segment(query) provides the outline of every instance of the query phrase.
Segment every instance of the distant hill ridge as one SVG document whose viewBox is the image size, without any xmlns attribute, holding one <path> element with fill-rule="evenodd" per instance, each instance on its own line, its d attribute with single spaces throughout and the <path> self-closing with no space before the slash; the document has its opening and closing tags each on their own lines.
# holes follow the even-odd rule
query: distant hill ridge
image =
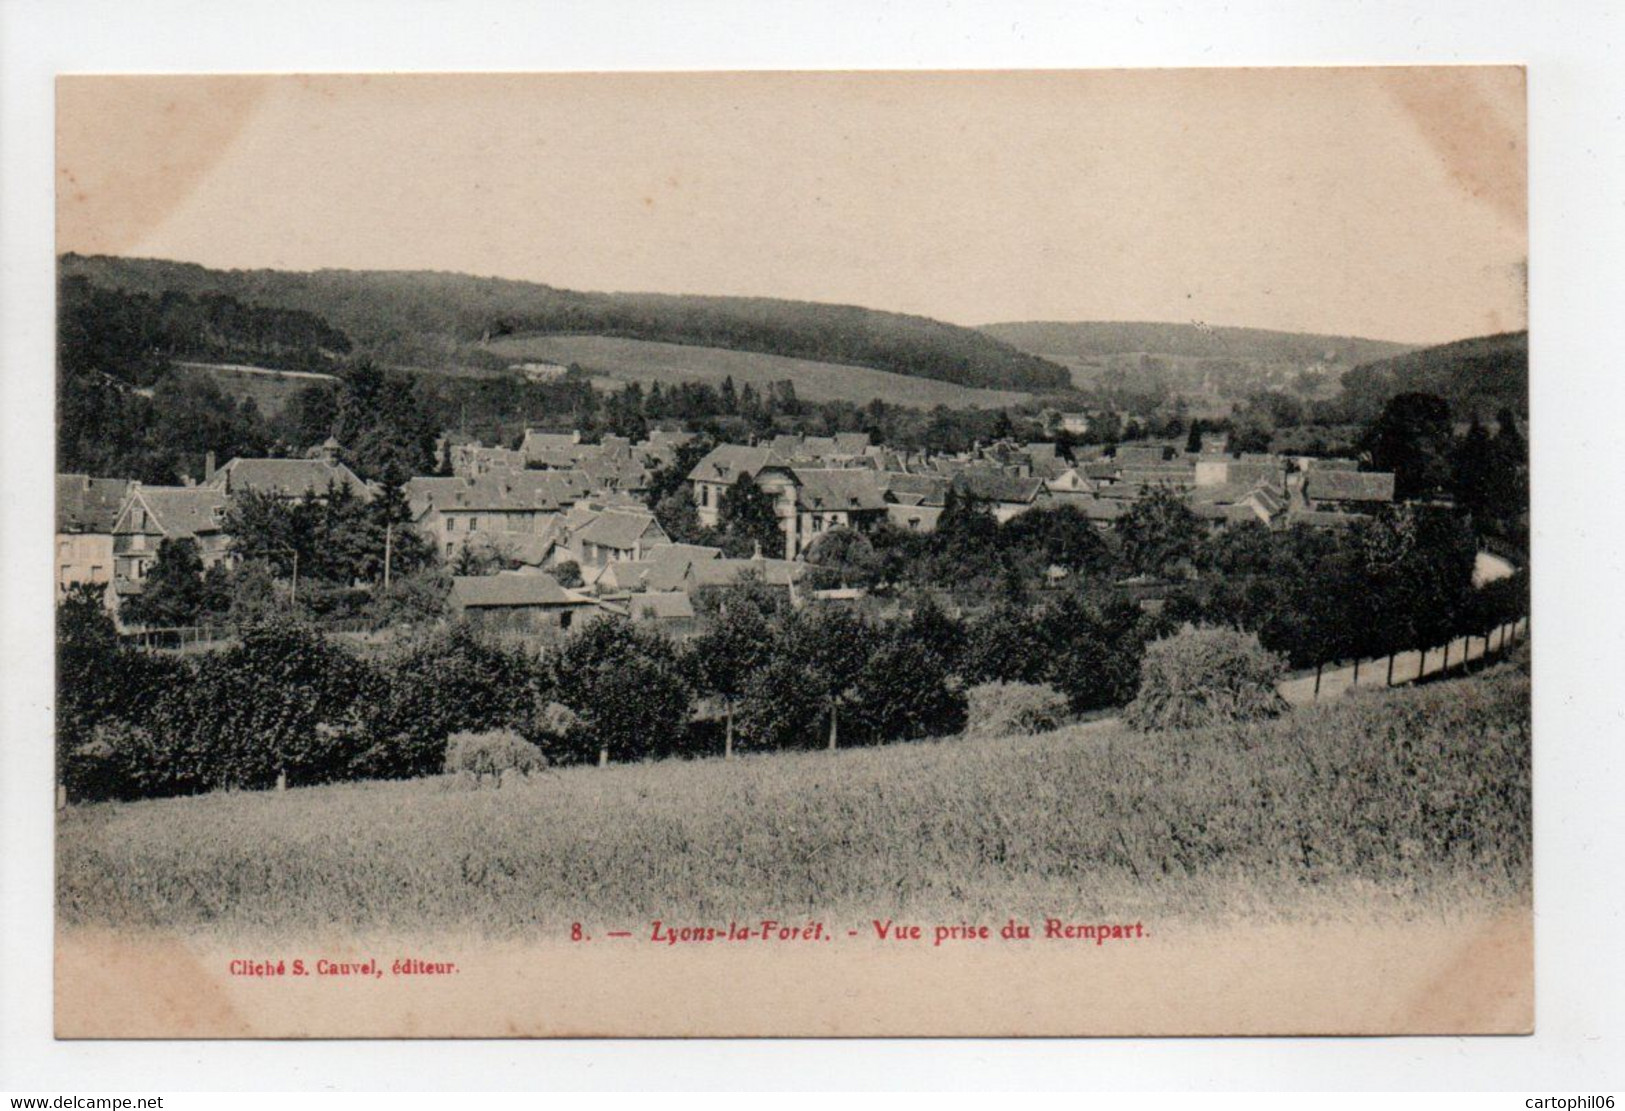
<svg viewBox="0 0 1625 1111">
<path fill-rule="evenodd" d="M 1458 420 L 1477 414 L 1486 421 L 1504 407 L 1524 416 L 1528 411 L 1528 335 L 1527 330 L 1466 339 L 1418 350 L 1355 367 L 1342 376 L 1344 400 L 1357 419 L 1370 419 L 1390 397 L 1409 392 L 1431 393 L 1447 400 Z"/>
<path fill-rule="evenodd" d="M 216 270 L 185 262 L 66 254 L 59 259 L 59 277 L 82 276 L 97 286 L 158 296 L 168 292 L 226 295 L 251 305 L 297 310 L 316 315 L 386 362 L 432 368 L 494 363 L 498 357 L 481 346 L 492 338 L 521 333 L 587 334 L 707 346 L 866 367 L 967 386 L 1034 391 L 1066 389 L 1070 379 L 1067 369 L 979 331 L 923 317 L 844 305 L 757 298 L 568 291 L 533 282 L 426 271 L 345 271 Z"/>
<path fill-rule="evenodd" d="M 1190 358 L 1229 358 L 1307 364 L 1316 362 L 1352 366 L 1414 350 L 1414 345 L 1353 337 L 1283 332 L 1263 329 L 1162 322 L 1102 322 L 1029 321 L 987 324 L 979 330 L 1027 352 L 1053 358 L 1073 360 L 1142 353 Z"/>
</svg>

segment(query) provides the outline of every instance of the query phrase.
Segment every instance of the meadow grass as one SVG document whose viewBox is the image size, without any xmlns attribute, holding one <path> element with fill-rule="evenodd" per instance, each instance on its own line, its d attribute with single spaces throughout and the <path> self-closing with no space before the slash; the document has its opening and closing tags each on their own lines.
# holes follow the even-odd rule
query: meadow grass
<svg viewBox="0 0 1625 1111">
<path fill-rule="evenodd" d="M 575 363 L 594 376 L 611 379 L 616 387 L 629 381 L 670 385 L 699 380 L 718 387 L 730 375 L 738 388 L 750 381 L 759 389 L 778 380 L 793 380 L 798 398 L 808 401 L 846 400 L 861 405 L 877 398 L 889 403 L 929 408 L 940 403 L 952 408 L 1001 408 L 1031 399 L 1026 392 L 975 387 L 857 366 L 721 348 L 603 336 L 527 335 L 492 340 L 487 349 L 515 360 L 542 359 L 563 364 Z"/>
<path fill-rule="evenodd" d="M 989 922 L 1051 914 L 1194 921 L 1391 911 L 1526 899 L 1530 883 L 1529 686 L 1526 657 L 1478 675 L 1417 688 L 1360 692 L 1257 724 L 1141 736 L 1110 720 L 1031 737 L 956 739 L 862 749 L 565 769 L 479 791 L 450 777 L 69 807 L 60 817 L 57 900 L 60 923 L 255 935 L 324 930 L 462 931 L 497 937 L 551 933 L 579 920 L 591 928 L 826 915 L 858 925 L 877 915 Z"/>
</svg>

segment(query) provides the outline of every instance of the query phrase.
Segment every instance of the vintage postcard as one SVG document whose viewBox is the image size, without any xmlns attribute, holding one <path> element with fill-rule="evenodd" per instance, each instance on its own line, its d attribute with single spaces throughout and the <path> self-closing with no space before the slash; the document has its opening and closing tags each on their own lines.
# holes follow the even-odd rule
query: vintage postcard
<svg viewBox="0 0 1625 1111">
<path fill-rule="evenodd" d="M 1086 71 L 64 76 L 57 83 L 56 1034 L 63 1038 L 1509 1034 L 1533 1028 L 1525 71 L 1516 67 Z"/>
</svg>

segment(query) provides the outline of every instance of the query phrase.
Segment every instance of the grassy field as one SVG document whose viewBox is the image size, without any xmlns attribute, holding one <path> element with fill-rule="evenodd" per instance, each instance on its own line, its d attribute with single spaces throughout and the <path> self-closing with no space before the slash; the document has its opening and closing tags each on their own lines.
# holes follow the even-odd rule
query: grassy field
<svg viewBox="0 0 1625 1111">
<path fill-rule="evenodd" d="M 787 378 L 794 382 L 798 398 L 813 401 L 847 400 L 861 405 L 877 397 L 890 403 L 927 407 L 936 406 L 997 408 L 1029 399 L 1022 392 L 965 387 L 945 382 L 859 367 L 717 348 L 594 336 L 510 336 L 490 343 L 489 350 L 515 361 L 540 360 L 564 364 L 577 363 L 596 377 L 620 384 L 632 381 L 673 383 L 699 380 L 717 385 L 731 375 L 737 388 L 750 381 L 760 386 Z"/>
<path fill-rule="evenodd" d="M 73 807 L 61 815 L 58 843 L 58 921 L 65 926 L 153 927 L 234 935 L 272 935 L 324 929 L 470 930 L 490 936 L 526 937 L 581 921 L 591 927 L 768 916 L 963 916 L 966 921 L 1053 913 L 1215 921 L 1239 914 L 1287 921 L 1329 904 L 1373 913 L 1526 899 L 1530 883 L 1529 684 L 1526 661 L 1419 688 L 1360 692 L 1253 726 L 1141 737 L 1108 720 L 1031 738 L 960 739 L 859 750 L 563 770 L 492 791 L 444 778 Z"/>
<path fill-rule="evenodd" d="M 274 416 L 282 411 L 295 393 L 309 385 L 324 382 L 336 384 L 338 380 L 333 376 L 255 368 L 224 364 L 180 363 L 183 368 L 212 377 L 224 393 L 240 402 L 245 397 L 252 397 L 261 413 L 268 417 Z"/>
</svg>

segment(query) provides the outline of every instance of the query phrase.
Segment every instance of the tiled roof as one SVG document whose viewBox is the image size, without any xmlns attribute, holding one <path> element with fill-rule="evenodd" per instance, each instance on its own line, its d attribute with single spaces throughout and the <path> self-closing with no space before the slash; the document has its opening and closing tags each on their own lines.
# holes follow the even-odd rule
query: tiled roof
<svg viewBox="0 0 1625 1111">
<path fill-rule="evenodd" d="M 1101 499 L 1092 499 L 1088 501 L 1069 502 L 1066 504 L 1074 504 L 1092 521 L 1111 521 L 1115 520 L 1127 511 L 1122 501 Z"/>
<path fill-rule="evenodd" d="M 779 559 L 740 558 L 698 561 L 689 564 L 686 580 L 691 586 L 724 585 L 737 581 L 741 576 L 754 575 L 771 585 L 787 585 L 805 574 L 807 565 L 801 562 Z M 650 587 L 654 588 L 658 575 L 650 575 Z"/>
<path fill-rule="evenodd" d="M 560 532 L 557 516 L 547 519 L 540 532 L 500 531 L 480 532 L 469 535 L 464 543 L 531 567 L 542 567 L 557 546 Z"/>
<path fill-rule="evenodd" d="M 630 510 L 612 509 L 598 515 L 575 534 L 576 541 L 619 550 L 630 550 L 648 534 L 650 539 L 665 540 L 665 534 L 651 513 Z"/>
<path fill-rule="evenodd" d="M 690 560 L 705 560 L 722 558 L 723 554 L 722 549 L 709 546 L 681 543 L 672 543 L 662 546 L 650 555 L 649 559 L 657 561 Z"/>
<path fill-rule="evenodd" d="M 793 473 L 797 483 L 797 503 L 799 508 L 812 511 L 848 511 L 883 510 L 887 504 L 881 485 L 877 480 L 876 472 L 860 469 L 831 469 L 795 468 Z"/>
<path fill-rule="evenodd" d="M 693 469 L 687 477 L 692 481 L 732 484 L 742 475 L 753 477 L 763 468 L 780 460 L 772 448 L 730 444 L 718 444 Z"/>
<path fill-rule="evenodd" d="M 636 620 L 675 620 L 693 618 L 695 614 L 690 595 L 683 591 L 633 593 L 627 601 L 628 613 Z"/>
<path fill-rule="evenodd" d="M 967 493 L 975 498 L 1003 503 L 1027 503 L 1035 501 L 1044 488 L 1043 479 L 1016 476 L 987 470 L 965 470 L 953 478 L 953 488 L 963 494 Z"/>
<path fill-rule="evenodd" d="M 592 605 L 591 600 L 564 588 L 550 575 L 531 572 L 503 572 L 486 576 L 458 576 L 453 578 L 449 601 L 454 608 L 479 607 L 514 607 Z"/>
<path fill-rule="evenodd" d="M 132 484 L 128 479 L 96 478 L 78 474 L 58 474 L 56 478 L 56 531 L 63 533 L 111 533 Z"/>
<path fill-rule="evenodd" d="M 1136 466 L 1152 463 L 1160 463 L 1165 460 L 1166 448 L 1159 444 L 1140 444 L 1126 443 L 1117 445 L 1114 457 L 1119 466 Z"/>
<path fill-rule="evenodd" d="M 1303 495 L 1310 500 L 1390 502 L 1394 499 L 1395 477 L 1391 472 L 1355 472 L 1335 470 L 1312 470 L 1305 475 Z"/>
<path fill-rule="evenodd" d="M 518 512 L 558 512 L 574 504 L 586 495 L 589 485 L 587 478 L 578 471 L 519 470 L 490 473 L 473 478 L 415 477 L 407 482 L 405 492 L 415 516 L 419 516 L 431 509 L 447 511 Z"/>
<path fill-rule="evenodd" d="M 942 476 L 884 472 L 877 476 L 888 497 L 899 503 L 940 505 L 944 503 L 950 480 Z"/>
<path fill-rule="evenodd" d="M 1196 481 L 1193 468 L 1177 463 L 1165 464 L 1137 465 L 1124 466 L 1120 476 L 1121 482 L 1148 485 L 1160 483 L 1178 485 L 1192 485 Z"/>
<path fill-rule="evenodd" d="M 218 533 L 229 499 L 223 490 L 207 486 L 177 487 L 146 486 L 137 484 L 132 494 L 131 505 L 137 500 L 149 510 L 152 526 L 167 537 L 181 538 Z"/>
<path fill-rule="evenodd" d="M 300 497 L 308 493 L 325 494 L 330 484 L 347 485 L 359 500 L 368 501 L 373 495 L 371 490 L 346 464 L 320 459 L 235 458 L 219 469 L 206 485 L 233 493 L 247 490 L 283 497 Z"/>
</svg>

